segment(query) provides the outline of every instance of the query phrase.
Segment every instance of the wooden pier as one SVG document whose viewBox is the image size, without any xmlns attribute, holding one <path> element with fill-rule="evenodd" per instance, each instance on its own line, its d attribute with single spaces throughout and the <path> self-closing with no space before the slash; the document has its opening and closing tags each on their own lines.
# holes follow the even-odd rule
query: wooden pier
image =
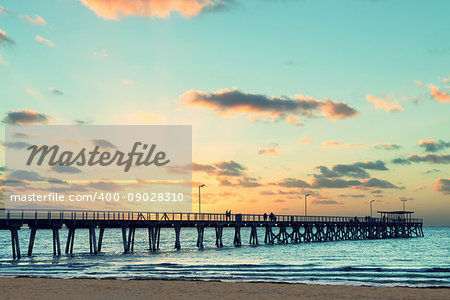
<svg viewBox="0 0 450 300">
<path fill-rule="evenodd" d="M 65 226 L 68 230 L 65 250 L 66 254 L 73 253 L 76 230 L 82 228 L 89 229 L 90 254 L 97 254 L 101 252 L 104 232 L 110 228 L 121 228 L 121 237 L 124 253 L 134 251 L 135 228 L 148 228 L 148 243 L 150 251 L 155 251 L 159 249 L 161 228 L 174 228 L 175 236 L 174 249 L 181 249 L 180 236 L 183 228 L 197 228 L 197 248 L 204 248 L 204 232 L 206 228 L 214 229 L 216 238 L 215 245 L 220 248 L 224 245 L 222 234 L 225 227 L 234 228 L 233 246 L 238 247 L 242 245 L 241 228 L 250 227 L 249 245 L 259 245 L 258 228 L 265 228 L 264 244 L 275 244 L 375 239 L 423 237 L 423 220 L 411 218 L 412 212 L 381 212 L 381 218 L 359 217 L 277 215 L 272 218 L 266 215 L 252 214 L 172 213 L 128 212 L 106 211 L 57 211 L 8 209 L 0 211 L 0 230 L 9 230 L 11 234 L 11 244 L 13 259 L 21 259 L 21 253 L 18 232 L 24 225 L 30 228 L 30 236 L 27 255 L 32 255 L 37 230 L 52 230 L 53 248 L 53 255 L 61 256 L 60 229 Z"/>
</svg>

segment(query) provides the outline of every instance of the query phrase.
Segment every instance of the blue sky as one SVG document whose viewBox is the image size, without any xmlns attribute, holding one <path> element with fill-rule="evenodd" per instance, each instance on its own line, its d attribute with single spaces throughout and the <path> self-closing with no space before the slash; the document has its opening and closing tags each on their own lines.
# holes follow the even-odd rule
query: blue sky
<svg viewBox="0 0 450 300">
<path fill-rule="evenodd" d="M 405 189 L 385 191 L 378 205 L 391 209 L 400 207 L 399 196 L 414 199 L 409 202 L 421 216 L 438 218 L 438 224 L 448 222 L 448 213 L 442 213 L 442 207 L 449 208 L 449 193 L 433 190 L 436 180 L 450 178 L 448 164 L 417 163 L 402 166 L 390 163 L 395 158 L 426 154 L 418 144 L 420 140 L 449 141 L 449 103 L 431 97 L 430 83 L 448 96 L 450 67 L 450 48 L 448 12 L 450 7 L 449 1 L 212 1 L 208 8 L 188 18 L 175 11 L 166 17 L 138 16 L 132 13 L 117 19 L 107 19 L 93 8 L 95 4 L 103 7 L 105 1 L 21 1 L 1 1 L 0 27 L 14 43 L 2 42 L 0 52 L 3 62 L 0 66 L 1 113 L 5 115 L 14 110 L 28 110 L 51 116 L 50 124 L 72 124 L 76 120 L 97 124 L 193 124 L 193 160 L 204 165 L 233 160 L 245 166 L 247 175 L 256 179 L 261 186 L 254 188 L 242 188 L 242 196 L 230 196 L 226 201 L 216 195 L 235 188 L 223 185 L 210 174 L 194 174 L 194 179 L 208 181 L 210 202 L 210 210 L 223 210 L 230 206 L 249 210 L 255 206 L 242 203 L 242 198 L 254 200 L 262 206 L 270 204 L 283 213 L 302 213 L 293 199 L 283 198 L 284 202 L 273 203 L 273 197 L 262 197 L 261 192 L 284 178 L 298 178 L 309 182 L 319 165 L 350 164 L 354 162 L 383 160 L 390 171 L 372 171 L 371 177 L 381 178 Z M 300 126 L 289 124 L 282 119 L 251 121 L 252 113 L 229 109 L 228 116 L 219 115 L 209 105 L 184 105 L 180 99 L 188 90 L 201 91 L 214 97 L 217 90 L 235 88 L 244 93 L 292 99 L 298 94 L 322 101 L 326 98 L 344 103 L 357 111 L 357 116 L 333 120 L 325 118 L 318 112 L 314 117 L 296 115 L 304 124 Z M 316 214 L 365 214 L 372 190 L 336 189 L 317 189 Z M 389 104 L 398 103 L 402 110 L 387 112 L 366 99 L 369 94 Z M 401 148 L 394 151 L 377 150 L 371 146 L 376 143 L 395 144 Z M 30 23 L 25 16 L 44 18 L 45 24 Z M 258 151 L 265 148 L 274 148 L 277 154 L 259 155 Z M 353 194 L 366 196 L 349 200 L 338 195 Z M 344 145 L 331 147 L 324 146 L 325 141 L 334 141 Z M 36 35 L 49 40 L 51 45 L 36 41 Z M 305 137 L 312 139 L 311 145 L 300 141 Z M 436 154 L 441 156 L 449 152 L 447 147 Z M 127 11 L 124 6 L 116 10 L 122 14 Z M 428 174 L 423 173 L 433 169 L 441 171 Z M 335 205 L 328 205 L 323 201 L 336 201 Z M 415 191 L 421 184 L 428 187 Z M 52 88 L 63 93 L 57 95 Z"/>
</svg>

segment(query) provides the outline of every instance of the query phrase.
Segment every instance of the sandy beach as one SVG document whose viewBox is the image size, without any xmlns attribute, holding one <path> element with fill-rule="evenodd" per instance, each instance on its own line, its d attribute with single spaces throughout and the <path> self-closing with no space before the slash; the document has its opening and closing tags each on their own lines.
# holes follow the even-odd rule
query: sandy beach
<svg viewBox="0 0 450 300">
<path fill-rule="evenodd" d="M 243 283 L 159 280 L 107 280 L 85 279 L 58 279 L 36 278 L 0 278 L 1 299 L 147 299 L 277 299 L 450 299 L 450 288 L 414 288 L 392 287 L 366 287 L 294 284 L 268 283 Z"/>
</svg>

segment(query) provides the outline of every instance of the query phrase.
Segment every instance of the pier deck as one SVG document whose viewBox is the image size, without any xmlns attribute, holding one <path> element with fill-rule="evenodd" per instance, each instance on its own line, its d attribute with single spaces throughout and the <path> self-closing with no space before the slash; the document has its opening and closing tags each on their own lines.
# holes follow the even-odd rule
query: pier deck
<svg viewBox="0 0 450 300">
<path fill-rule="evenodd" d="M 255 214 L 169 213 L 100 211 L 60 211 L 7 209 L 0 211 L 0 230 L 9 230 L 11 234 L 11 242 L 13 258 L 21 259 L 18 231 L 25 225 L 31 228 L 27 254 L 31 257 L 37 230 L 47 229 L 53 231 L 53 254 L 57 256 L 61 255 L 61 245 L 59 232 L 62 227 L 68 228 L 68 234 L 66 242 L 65 253 L 73 253 L 76 229 L 89 228 L 90 253 L 97 254 L 101 252 L 104 231 L 109 228 L 122 228 L 121 238 L 124 252 L 134 251 L 134 238 L 136 228 L 148 228 L 148 234 L 149 250 L 154 251 L 159 249 L 161 228 L 174 228 L 175 234 L 174 248 L 181 249 L 180 236 L 182 228 L 197 227 L 197 247 L 204 248 L 203 239 L 205 228 L 214 228 L 216 235 L 215 247 L 223 247 L 222 231 L 224 227 L 234 227 L 234 236 L 233 245 L 237 247 L 242 246 L 241 227 L 251 227 L 249 242 L 252 246 L 259 244 L 257 227 L 265 228 L 264 244 L 274 244 L 374 239 L 422 237 L 423 233 L 422 227 L 423 223 L 422 219 L 411 218 L 411 212 L 404 212 L 393 217 L 372 218 L 366 217 L 317 216 L 276 215 L 273 219 L 266 215 Z M 96 235 L 98 230 L 98 240 Z"/>
</svg>

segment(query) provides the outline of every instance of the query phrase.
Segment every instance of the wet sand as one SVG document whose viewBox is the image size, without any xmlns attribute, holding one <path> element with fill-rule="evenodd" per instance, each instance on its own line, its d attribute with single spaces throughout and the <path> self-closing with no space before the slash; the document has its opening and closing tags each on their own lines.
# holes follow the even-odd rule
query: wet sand
<svg viewBox="0 0 450 300">
<path fill-rule="evenodd" d="M 137 299 L 270 299 L 274 300 L 287 299 L 450 299 L 450 288 L 415 288 L 393 287 L 367 287 L 295 284 L 269 283 L 244 283 L 164 280 L 117 280 L 73 279 L 22 278 L 0 278 L 0 299 L 7 299 Z"/>
</svg>

